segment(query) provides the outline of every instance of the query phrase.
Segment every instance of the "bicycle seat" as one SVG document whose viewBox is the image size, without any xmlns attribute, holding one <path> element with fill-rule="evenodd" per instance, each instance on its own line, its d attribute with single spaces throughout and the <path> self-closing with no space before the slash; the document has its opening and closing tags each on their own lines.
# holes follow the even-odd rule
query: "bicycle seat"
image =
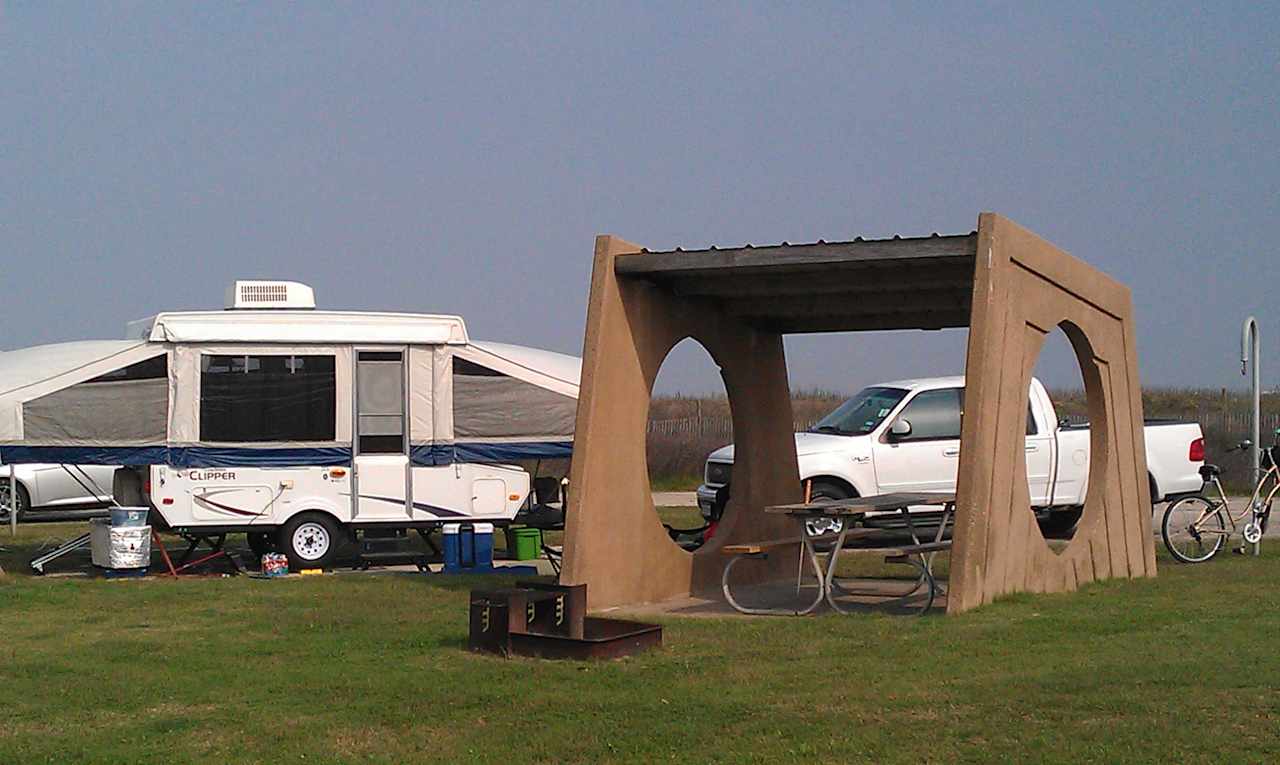
<svg viewBox="0 0 1280 765">
<path fill-rule="evenodd" d="M 1203 479 L 1207 481 L 1221 474 L 1221 470 L 1218 466 L 1211 464 L 1206 464 L 1199 468 L 1199 472 Z"/>
</svg>

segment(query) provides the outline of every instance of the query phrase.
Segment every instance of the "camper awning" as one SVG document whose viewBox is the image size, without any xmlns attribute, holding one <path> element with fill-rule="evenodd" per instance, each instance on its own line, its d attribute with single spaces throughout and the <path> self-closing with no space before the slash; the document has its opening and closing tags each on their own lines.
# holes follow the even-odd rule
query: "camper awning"
<svg viewBox="0 0 1280 765">
<path fill-rule="evenodd" d="M 149 344 L 137 341 L 98 340 L 61 343 L 24 348 L 0 353 L 0 401 L 6 401 L 30 388 L 38 388 L 41 383 L 55 382 L 67 375 L 74 375 L 77 371 L 90 370 L 85 379 L 95 376 L 103 365 L 113 367 L 112 361 Z"/>
</svg>

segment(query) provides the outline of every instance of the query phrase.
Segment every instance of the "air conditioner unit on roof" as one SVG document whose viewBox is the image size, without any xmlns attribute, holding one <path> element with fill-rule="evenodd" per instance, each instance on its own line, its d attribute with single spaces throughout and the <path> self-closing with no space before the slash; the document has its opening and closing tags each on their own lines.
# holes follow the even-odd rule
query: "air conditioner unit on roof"
<svg viewBox="0 0 1280 765">
<path fill-rule="evenodd" d="M 312 309 L 316 308 L 313 288 L 305 284 L 289 281 L 245 280 L 236 280 L 227 290 L 224 307 L 228 310 L 259 309 Z"/>
</svg>

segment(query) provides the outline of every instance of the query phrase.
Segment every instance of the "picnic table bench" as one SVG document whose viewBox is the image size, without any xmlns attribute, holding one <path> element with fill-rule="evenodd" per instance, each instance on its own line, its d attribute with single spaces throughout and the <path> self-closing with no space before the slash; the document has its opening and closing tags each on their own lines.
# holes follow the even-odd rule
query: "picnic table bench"
<svg viewBox="0 0 1280 765">
<path fill-rule="evenodd" d="M 837 582 L 836 571 L 841 553 L 856 553 L 881 555 L 886 563 L 909 565 L 916 569 L 918 577 L 911 589 L 894 598 L 904 602 L 923 590 L 924 600 L 919 613 L 926 613 L 942 589 L 932 573 L 932 561 L 936 553 L 950 549 L 948 527 L 954 515 L 954 495 L 937 493 L 892 493 L 851 499 L 828 499 L 766 508 L 766 512 L 787 515 L 797 520 L 802 534 L 792 537 L 727 545 L 720 552 L 731 557 L 722 574 L 722 590 L 728 603 L 738 611 L 750 614 L 808 614 L 818 608 L 824 600 L 838 613 L 848 612 L 835 599 L 837 595 L 859 595 Z M 736 564 L 745 559 L 766 559 L 772 551 L 798 545 L 801 556 L 797 573 L 797 593 L 806 558 L 818 582 L 817 595 L 807 606 L 792 610 L 746 607 L 733 596 L 729 577 Z M 839 517 L 844 521 L 839 531 L 812 537 L 804 532 L 805 520 Z M 932 539 L 921 537 L 921 525 L 938 525 Z M 829 546 L 828 557 L 825 567 L 819 562 L 819 548 Z M 943 506 L 941 511 L 911 511 L 912 506 Z M 897 515 L 868 517 L 868 513 L 895 511 Z M 854 526 L 860 520 L 864 525 Z"/>
</svg>

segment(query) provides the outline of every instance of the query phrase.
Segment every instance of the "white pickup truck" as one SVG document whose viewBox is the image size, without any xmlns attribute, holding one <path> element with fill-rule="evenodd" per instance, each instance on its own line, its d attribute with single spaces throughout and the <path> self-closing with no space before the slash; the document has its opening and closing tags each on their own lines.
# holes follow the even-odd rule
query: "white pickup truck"
<svg viewBox="0 0 1280 765">
<path fill-rule="evenodd" d="M 867 387 L 818 422 L 811 430 L 794 434 L 801 481 L 811 481 L 811 497 L 844 498 L 894 492 L 953 492 L 956 484 L 961 416 L 964 405 L 964 378 L 959 376 L 890 382 Z M 1032 506 L 1046 534 L 1064 534 L 1078 522 L 1086 495 L 1090 444 L 1088 426 L 1060 423 L 1044 386 L 1034 378 L 1030 388 L 1026 438 L 1027 472 Z M 1198 423 L 1149 420 L 1144 428 L 1152 502 L 1166 501 L 1202 489 L 1199 467 L 1204 464 L 1204 441 Z M 704 484 L 697 489 L 698 502 L 704 516 L 710 518 L 718 492 L 732 477 L 733 445 L 712 452 L 705 463 Z M 829 530 L 813 527 L 811 534 Z"/>
</svg>

